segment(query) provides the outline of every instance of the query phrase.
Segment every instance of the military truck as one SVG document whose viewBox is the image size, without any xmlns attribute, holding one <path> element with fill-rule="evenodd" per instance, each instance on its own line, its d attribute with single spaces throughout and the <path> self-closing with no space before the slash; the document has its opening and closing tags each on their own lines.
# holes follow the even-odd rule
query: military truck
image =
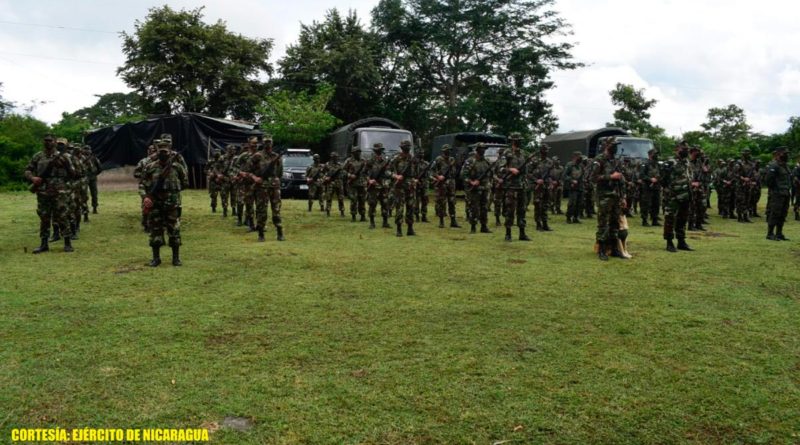
<svg viewBox="0 0 800 445">
<path fill-rule="evenodd" d="M 385 148 L 385 154 L 391 157 L 399 152 L 400 143 L 405 140 L 414 141 L 411 132 L 402 128 L 399 124 L 388 119 L 377 117 L 370 117 L 342 126 L 330 134 L 325 145 L 322 155 L 323 161 L 327 161 L 332 153 L 336 152 L 342 161 L 350 155 L 350 151 L 353 146 L 359 147 L 362 152 L 362 157 L 369 158 L 372 154 L 373 144 L 381 142 Z"/>
<path fill-rule="evenodd" d="M 557 156 L 564 163 L 570 161 L 573 152 L 579 151 L 586 157 L 593 158 L 602 152 L 602 143 L 606 138 L 614 137 L 621 143 L 618 147 L 617 153 L 618 157 L 629 157 L 633 159 L 647 159 L 647 152 L 654 147 L 652 140 L 644 138 L 633 137 L 626 131 L 620 128 L 612 127 L 601 128 L 601 129 L 563 133 L 554 133 L 544 138 L 541 143 L 550 146 L 550 156 Z"/>
<path fill-rule="evenodd" d="M 471 153 L 477 143 L 483 142 L 487 147 L 485 154 L 486 158 L 492 162 L 496 160 L 499 149 L 507 146 L 507 138 L 502 135 L 478 132 L 462 132 L 436 136 L 433 140 L 431 150 L 431 161 L 441 154 L 441 147 L 446 144 L 451 145 L 451 154 L 456 160 L 456 165 L 460 166 L 456 174 L 456 185 L 458 189 L 463 189 L 463 185 L 460 177 L 460 169 L 464 162 Z"/>
</svg>

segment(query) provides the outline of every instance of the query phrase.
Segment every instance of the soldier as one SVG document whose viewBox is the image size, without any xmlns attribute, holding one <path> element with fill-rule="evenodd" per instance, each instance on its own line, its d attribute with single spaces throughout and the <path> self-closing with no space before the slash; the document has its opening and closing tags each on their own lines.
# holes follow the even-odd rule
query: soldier
<svg viewBox="0 0 800 445">
<path fill-rule="evenodd" d="M 760 160 L 755 160 L 753 165 L 752 178 L 750 184 L 750 201 L 749 208 L 750 214 L 754 217 L 760 218 L 762 216 L 758 214 L 758 204 L 761 197 L 762 178 L 766 172 L 763 168 L 762 170 Z"/>
<path fill-rule="evenodd" d="M 494 175 L 492 175 L 492 188 L 490 196 L 490 200 L 493 205 L 493 210 L 495 218 L 495 226 L 497 227 L 501 226 L 501 215 L 504 215 L 504 204 L 505 198 L 503 190 L 497 180 L 498 178 Z M 498 157 L 493 166 L 493 170 L 495 171 L 502 166 L 505 158 L 505 148 L 500 148 L 498 151 Z"/>
<path fill-rule="evenodd" d="M 382 227 L 387 228 L 391 227 L 388 223 L 388 211 L 386 199 L 386 193 L 387 193 L 385 181 L 390 177 L 388 172 L 389 162 L 383 154 L 384 148 L 383 143 L 375 143 L 373 146 L 373 155 L 367 162 L 366 168 L 367 176 L 367 189 L 368 211 L 370 222 L 370 229 L 375 229 L 375 219 L 376 207 L 380 202 L 381 210 L 381 214 L 383 222 Z"/>
<path fill-rule="evenodd" d="M 692 186 L 690 189 L 690 205 L 688 219 L 688 230 L 692 230 L 705 231 L 702 225 L 704 222 L 704 216 L 706 208 L 706 202 L 704 186 L 708 172 L 708 166 L 704 164 L 701 155 L 702 151 L 697 147 L 691 147 L 689 150 L 689 162 L 692 179 Z"/>
<path fill-rule="evenodd" d="M 662 183 L 669 192 L 669 201 L 667 205 L 667 211 L 665 215 L 663 235 L 667 243 L 666 250 L 673 253 L 679 250 L 692 251 L 685 240 L 685 227 L 687 222 L 690 203 L 690 187 L 694 186 L 691 169 L 688 159 L 690 148 L 683 142 L 676 145 L 676 159 L 668 161 L 662 173 Z M 673 242 L 673 238 L 677 238 L 678 242 L 677 250 Z"/>
<path fill-rule="evenodd" d="M 793 209 L 796 221 L 800 221 L 800 159 L 797 163 L 792 171 L 792 181 L 794 193 L 793 197 L 794 199 Z"/>
<path fill-rule="evenodd" d="M 449 215 L 451 228 L 460 228 L 456 220 L 455 187 L 456 189 L 455 179 L 457 167 L 455 158 L 451 157 L 451 148 L 449 144 L 446 144 L 441 147 L 441 154 L 433 162 L 431 170 L 436 197 L 435 206 L 436 214 L 439 219 L 439 228 L 444 228 L 444 218 Z"/>
<path fill-rule="evenodd" d="M 55 138 L 49 134 L 44 137 L 44 149 L 34 155 L 24 171 L 25 178 L 32 183 L 31 190 L 37 197 L 37 213 L 40 219 L 39 237 L 41 242 L 40 246 L 33 250 L 34 254 L 50 251 L 48 242 L 51 223 L 61 228 L 64 241 L 64 252 L 72 252 L 71 235 L 68 219 L 67 196 L 67 181 L 76 174 L 68 157 L 56 150 Z"/>
<path fill-rule="evenodd" d="M 563 214 L 561 207 L 563 194 L 562 180 L 564 169 L 561 164 L 559 159 L 556 155 L 552 157 L 553 166 L 551 172 L 550 196 L 549 200 L 551 207 L 551 212 L 554 214 L 559 215 Z"/>
<path fill-rule="evenodd" d="M 282 227 L 281 212 L 280 180 L 283 174 L 281 155 L 273 152 L 273 142 L 271 137 L 267 136 L 264 140 L 263 150 L 252 154 L 245 167 L 245 171 L 253 186 L 253 193 L 256 209 L 256 229 L 258 233 L 258 242 L 264 242 L 264 233 L 267 217 L 267 205 L 272 209 L 272 222 L 277 231 L 277 241 L 285 241 Z"/>
<path fill-rule="evenodd" d="M 713 171 L 713 187 L 716 192 L 718 213 L 722 218 L 727 218 L 727 210 L 725 207 L 726 202 L 724 196 L 724 187 L 723 180 L 726 176 L 726 168 L 724 160 L 720 159 L 717 162 L 717 166 Z"/>
<path fill-rule="evenodd" d="M 767 220 L 768 224 L 768 230 L 767 239 L 777 241 L 788 241 L 783 232 L 783 228 L 788 212 L 792 178 L 788 165 L 788 155 L 786 147 L 779 147 L 773 151 L 773 160 L 767 167 L 765 179 L 768 189 Z"/>
<path fill-rule="evenodd" d="M 425 223 L 429 222 L 427 218 L 427 211 L 429 202 L 428 191 L 430 182 L 428 174 L 430 170 L 431 163 L 424 160 L 424 151 L 420 146 L 415 148 L 414 156 L 418 173 L 416 178 L 417 182 L 415 193 L 415 203 L 414 216 L 417 222 L 421 222 Z"/>
<path fill-rule="evenodd" d="M 239 203 L 237 210 L 237 226 L 242 226 L 242 218 L 244 218 L 244 224 L 248 226 L 248 232 L 256 231 L 254 216 L 254 200 L 255 200 L 253 179 L 246 167 L 250 164 L 250 159 L 258 150 L 258 138 L 255 136 L 250 136 L 244 150 L 238 156 L 234 162 L 238 177 L 238 193 L 237 200 Z"/>
<path fill-rule="evenodd" d="M 84 154 L 87 159 L 90 166 L 88 177 L 88 186 L 91 197 L 92 213 L 97 215 L 98 199 L 97 177 L 102 170 L 102 166 L 98 159 L 94 154 L 89 145 L 83 145 Z"/>
<path fill-rule="evenodd" d="M 537 231 L 552 231 L 548 224 L 548 211 L 550 207 L 549 201 L 551 182 L 554 178 L 552 175 L 553 164 L 552 160 L 548 157 L 549 147 L 547 144 L 541 144 L 539 157 L 529 170 L 533 188 L 534 214 Z"/>
<path fill-rule="evenodd" d="M 657 149 L 652 149 L 648 151 L 648 160 L 642 164 L 639 170 L 637 181 L 640 183 L 641 197 L 641 206 L 640 210 L 642 221 L 642 226 L 646 227 L 650 225 L 656 227 L 660 226 L 659 219 L 659 215 L 661 207 L 661 176 L 658 159 L 659 153 Z M 647 224 L 649 216 L 651 224 Z"/>
<path fill-rule="evenodd" d="M 67 153 L 71 156 L 71 160 L 77 176 L 71 182 L 71 187 L 72 191 L 71 196 L 72 200 L 71 209 L 72 241 L 77 240 L 79 235 L 82 216 L 84 213 L 84 205 L 85 187 L 89 185 L 86 176 L 86 166 L 81 155 L 74 144 L 67 143 L 65 148 Z M 88 214 L 88 207 L 86 211 Z"/>
<path fill-rule="evenodd" d="M 627 204 L 626 208 L 624 210 L 626 217 L 632 217 L 632 214 L 638 202 L 637 172 L 636 167 L 631 158 L 626 156 L 623 159 L 622 167 L 626 186 L 624 191 L 625 195 L 624 197 Z"/>
<path fill-rule="evenodd" d="M 742 152 L 742 158 L 737 165 L 736 172 L 737 177 L 735 190 L 736 198 L 736 207 L 738 222 L 743 223 L 749 223 L 753 222 L 749 219 L 750 201 L 750 194 L 751 190 L 750 183 L 752 179 L 752 172 L 754 165 L 750 158 L 750 150 L 745 148 Z"/>
<path fill-rule="evenodd" d="M 231 165 L 234 155 L 235 157 L 236 146 L 229 144 L 225 147 L 225 152 L 221 158 L 223 180 L 221 184 L 221 194 L 223 197 L 223 202 L 228 202 L 230 206 L 232 215 L 236 215 L 235 207 L 236 207 L 234 187 L 232 182 Z M 226 208 L 223 208 L 223 217 L 227 217 Z"/>
<path fill-rule="evenodd" d="M 571 161 L 566 164 L 563 174 L 563 181 L 569 192 L 567 212 L 566 213 L 567 223 L 580 223 L 579 217 L 583 203 L 583 179 L 584 173 L 582 159 L 582 154 L 579 150 L 572 153 Z"/>
<path fill-rule="evenodd" d="M 207 165 L 207 176 L 208 188 L 212 213 L 216 213 L 218 195 L 220 196 L 223 212 L 223 217 L 227 217 L 228 201 L 228 197 L 225 192 L 227 179 L 226 172 L 226 166 L 219 150 L 212 151 L 212 159 Z"/>
<path fill-rule="evenodd" d="M 402 223 L 404 219 L 407 225 L 407 236 L 414 236 L 415 234 L 413 227 L 414 219 L 415 198 L 417 182 L 416 178 L 418 174 L 417 165 L 410 153 L 412 146 L 411 141 L 405 140 L 400 143 L 401 153 L 394 157 L 390 162 L 389 169 L 391 177 L 394 179 L 392 190 L 394 200 L 396 232 L 396 236 L 402 237 Z"/>
<path fill-rule="evenodd" d="M 479 221 L 481 225 L 480 233 L 492 233 L 487 226 L 488 202 L 488 193 L 491 182 L 490 177 L 492 173 L 492 166 L 484 156 L 486 146 L 483 142 L 475 145 L 475 152 L 473 156 L 467 159 L 461 172 L 465 190 L 465 194 L 469 194 L 469 201 L 470 207 L 469 216 L 469 220 L 471 228 L 470 233 L 476 233 L 476 226 Z"/>
<path fill-rule="evenodd" d="M 591 175 L 592 165 L 587 157 L 583 159 L 584 175 L 583 182 L 584 186 L 583 199 L 584 199 L 582 211 L 582 218 L 585 214 L 585 218 L 592 218 L 595 213 L 594 205 L 595 189 L 595 184 L 591 181 Z"/>
<path fill-rule="evenodd" d="M 338 152 L 331 153 L 329 162 L 325 166 L 324 180 L 325 188 L 326 214 L 329 218 L 331 212 L 332 200 L 333 195 L 336 194 L 340 216 L 344 217 L 344 205 L 343 182 L 342 177 L 343 173 L 342 165 L 339 161 Z"/>
<path fill-rule="evenodd" d="M 156 159 L 156 153 L 155 144 L 150 144 L 147 149 L 146 156 L 140 160 L 138 162 L 134 169 L 133 174 L 134 178 L 136 178 L 139 186 L 141 186 L 146 165 Z M 149 231 L 147 219 L 147 215 L 144 211 L 143 196 L 140 196 L 140 200 L 142 212 L 141 223 L 144 231 L 147 232 Z M 154 143 L 158 142 L 157 139 Z"/>
<path fill-rule="evenodd" d="M 168 141 L 163 139 L 156 142 L 157 153 L 155 161 L 147 163 L 142 174 L 142 180 L 139 186 L 139 193 L 142 198 L 145 213 L 148 215 L 148 222 L 150 230 L 149 243 L 152 249 L 152 259 L 149 265 L 154 268 L 161 264 L 160 249 L 165 243 L 164 234 L 165 229 L 169 237 L 169 245 L 172 249 L 172 265 L 177 266 L 182 265 L 179 253 L 181 242 L 180 232 L 179 197 L 181 190 L 188 186 L 187 172 L 183 164 L 172 150 Z"/>
<path fill-rule="evenodd" d="M 521 135 L 515 132 L 510 135 L 511 149 L 507 151 L 502 167 L 498 169 L 499 179 L 499 184 L 503 188 L 505 196 L 505 241 L 511 241 L 511 227 L 516 223 L 519 229 L 519 241 L 531 241 L 525 232 L 526 225 L 527 185 L 526 177 L 529 175 L 527 165 L 534 155 L 527 158 L 521 153 Z M 546 207 L 540 210 L 546 214 Z M 537 227 L 541 221 L 537 219 Z M 537 218 L 541 215 L 537 214 Z"/>
<path fill-rule="evenodd" d="M 603 154 L 596 158 L 592 166 L 592 181 L 595 185 L 597 197 L 597 225 L 596 242 L 598 246 L 598 259 L 605 261 L 609 259 L 606 253 L 606 248 L 611 247 L 613 257 L 626 258 L 618 249 L 619 229 L 620 216 L 625 206 L 624 197 L 624 176 L 621 163 L 616 158 L 617 146 L 621 143 L 612 137 L 605 140 Z"/>
<path fill-rule="evenodd" d="M 367 184 L 366 169 L 367 161 L 361 158 L 361 150 L 357 145 L 351 148 L 351 156 L 346 159 L 343 168 L 347 176 L 347 188 L 350 201 L 351 222 L 355 222 L 357 212 L 360 216 L 360 222 L 365 222 L 366 206 Z"/>
<path fill-rule="evenodd" d="M 311 212 L 313 208 L 313 204 L 314 200 L 318 200 L 321 213 L 325 211 L 324 197 L 323 194 L 324 187 L 321 180 L 326 165 L 320 163 L 320 158 L 319 154 L 315 154 L 312 156 L 313 162 L 306 170 L 306 178 L 308 185 L 308 211 Z"/>
</svg>

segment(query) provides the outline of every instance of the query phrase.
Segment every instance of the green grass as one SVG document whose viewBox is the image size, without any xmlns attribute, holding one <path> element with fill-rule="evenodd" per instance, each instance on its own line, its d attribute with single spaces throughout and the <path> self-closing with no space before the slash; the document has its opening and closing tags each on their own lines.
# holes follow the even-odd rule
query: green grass
<svg viewBox="0 0 800 445">
<path fill-rule="evenodd" d="M 30 193 L 4 193 L 0 203 L 0 443 L 9 441 L 11 427 L 201 427 L 234 415 L 251 418 L 255 427 L 246 433 L 222 428 L 211 435 L 213 443 L 561 443 L 565 444 L 672 443 L 800 443 L 800 313 L 798 277 L 800 223 L 787 223 L 788 242 L 766 242 L 764 222 L 748 225 L 712 218 L 711 233 L 690 235 L 694 253 L 666 253 L 658 229 L 641 227 L 631 218 L 630 261 L 599 262 L 591 251 L 595 224 L 566 225 L 561 217 L 553 218 L 554 233 L 533 232 L 533 243 L 504 243 L 499 230 L 491 235 L 469 235 L 467 229 L 437 229 L 434 224 L 419 224 L 417 238 L 395 238 L 391 229 L 368 230 L 366 225 L 304 211 L 305 201 L 283 201 L 287 242 L 277 244 L 271 227 L 265 244 L 208 210 L 206 193 L 195 191 L 184 194 L 183 267 L 144 267 L 150 256 L 146 236 L 138 227 L 138 199 L 133 192 L 102 193 L 100 212 L 84 228 L 74 254 L 64 254 L 60 242 L 50 254 L 30 255 L 38 240 L 34 198 Z"/>
</svg>

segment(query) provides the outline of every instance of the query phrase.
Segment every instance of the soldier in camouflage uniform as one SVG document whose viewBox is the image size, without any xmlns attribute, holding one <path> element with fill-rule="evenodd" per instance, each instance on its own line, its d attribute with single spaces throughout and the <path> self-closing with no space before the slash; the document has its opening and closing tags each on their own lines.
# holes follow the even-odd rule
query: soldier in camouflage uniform
<svg viewBox="0 0 800 445">
<path fill-rule="evenodd" d="M 71 214 L 72 234 L 72 241 L 77 240 L 79 235 L 82 216 L 84 213 L 84 198 L 88 184 L 86 177 L 86 166 L 80 153 L 74 144 L 68 143 L 66 149 L 72 159 L 72 163 L 77 175 L 71 182 L 72 194 Z M 88 208 L 85 210 L 88 212 Z"/>
<path fill-rule="evenodd" d="M 497 227 L 501 226 L 501 216 L 504 215 L 504 207 L 505 195 L 501 185 L 499 184 L 495 175 L 492 175 L 492 187 L 490 195 L 490 200 L 493 206 L 493 210 L 495 218 L 495 226 Z M 500 148 L 498 151 L 498 155 L 497 159 L 493 165 L 493 170 L 495 171 L 502 166 L 505 159 L 505 148 Z"/>
<path fill-rule="evenodd" d="M 722 181 L 725 176 L 725 163 L 723 159 L 718 159 L 716 168 L 714 168 L 712 172 L 713 180 L 712 179 L 713 186 L 716 191 L 718 215 L 726 219 L 727 212 L 725 206 L 723 187 Z"/>
<path fill-rule="evenodd" d="M 51 223 L 61 228 L 65 244 L 64 252 L 72 252 L 71 237 L 68 215 L 67 200 L 68 200 L 67 181 L 76 175 L 74 169 L 68 156 L 56 150 L 55 138 L 49 134 L 44 137 L 44 147 L 43 151 L 36 153 L 28 164 L 24 172 L 25 178 L 33 184 L 31 190 L 37 194 L 37 214 L 40 219 L 39 237 L 41 242 L 40 246 L 33 250 L 34 254 L 45 252 L 49 250 L 48 240 Z"/>
<path fill-rule="evenodd" d="M 584 200 L 582 210 L 582 217 L 591 218 L 595 215 L 594 201 L 595 203 L 595 185 L 592 181 L 591 176 L 592 165 L 587 157 L 583 159 L 584 165 L 584 179 L 583 183 L 584 185 L 583 198 Z"/>
<path fill-rule="evenodd" d="M 88 173 L 88 186 L 91 198 L 92 213 L 97 215 L 98 199 L 97 177 L 102 170 L 102 166 L 98 159 L 94 154 L 89 145 L 83 145 L 84 154 L 90 167 Z"/>
<path fill-rule="evenodd" d="M 280 180 L 283 174 L 283 166 L 281 156 L 273 151 L 273 142 L 271 137 L 265 137 L 263 150 L 253 153 L 248 160 L 244 170 L 253 185 L 253 193 L 256 209 L 256 229 L 258 233 L 258 241 L 263 243 L 268 210 L 267 205 L 272 209 L 272 222 L 277 231 L 277 241 L 285 241 L 282 227 L 281 210 Z"/>
<path fill-rule="evenodd" d="M 596 188 L 597 210 L 597 224 L 596 241 L 598 245 L 598 259 L 605 261 L 609 260 L 606 251 L 607 246 L 612 247 L 612 257 L 627 258 L 617 249 L 620 225 L 619 224 L 621 214 L 625 206 L 624 199 L 624 183 L 625 179 L 621 162 L 616 158 L 617 146 L 621 143 L 614 138 L 607 138 L 604 143 L 604 150 L 602 155 L 597 157 L 592 166 L 591 179 Z"/>
<path fill-rule="evenodd" d="M 206 167 L 207 181 L 212 213 L 216 213 L 218 195 L 220 198 L 223 211 L 223 217 L 227 217 L 228 201 L 228 196 L 224 192 L 227 179 L 225 162 L 219 150 L 212 151 L 212 158 Z"/>
<path fill-rule="evenodd" d="M 478 143 L 475 147 L 475 154 L 466 160 L 461 172 L 465 193 L 469 195 L 469 203 L 470 207 L 469 216 L 469 221 L 471 228 L 470 233 L 476 233 L 476 226 L 479 221 L 481 225 L 480 233 L 493 233 L 487 228 L 488 208 L 488 195 L 491 182 L 492 166 L 490 162 L 484 157 L 486 147 L 484 143 Z"/>
<path fill-rule="evenodd" d="M 773 161 L 767 166 L 765 178 L 765 182 L 768 187 L 767 220 L 768 224 L 768 229 L 767 240 L 788 241 L 783 232 L 783 227 L 785 223 L 788 212 L 792 179 L 788 164 L 788 155 L 786 147 L 779 147 L 773 151 Z"/>
<path fill-rule="evenodd" d="M 579 217 L 583 203 L 583 191 L 584 187 L 583 183 L 584 171 L 581 152 L 575 151 L 572 155 L 572 159 L 565 166 L 562 180 L 569 193 L 567 211 L 566 213 L 567 223 L 580 223 Z"/>
<path fill-rule="evenodd" d="M 533 155 L 527 159 L 521 151 L 521 135 L 513 132 L 510 136 L 511 144 L 511 149 L 507 152 L 502 166 L 497 170 L 498 180 L 505 193 L 505 241 L 511 242 L 511 229 L 515 222 L 519 229 L 519 241 L 531 241 L 525 232 L 526 224 L 527 191 L 528 185 L 526 180 L 529 170 L 527 165 Z M 539 210 L 546 214 L 546 206 Z"/>
<path fill-rule="evenodd" d="M 236 165 L 237 158 L 241 151 L 241 145 L 230 145 L 226 146 L 225 159 L 225 166 L 226 170 L 225 174 L 227 179 L 226 183 L 228 188 L 229 199 L 231 210 L 231 215 L 239 217 L 238 209 L 243 203 L 239 202 L 238 197 L 239 180 Z"/>
<path fill-rule="evenodd" d="M 641 165 L 637 176 L 637 181 L 640 185 L 641 197 L 640 212 L 642 220 L 642 226 L 646 227 L 651 225 L 655 227 L 660 226 L 659 217 L 661 206 L 661 193 L 662 189 L 660 168 L 658 162 L 659 152 L 655 149 L 648 150 L 648 160 Z M 650 223 L 647 222 L 649 217 Z"/>
<path fill-rule="evenodd" d="M 384 155 L 384 146 L 380 143 L 373 144 L 373 155 L 367 162 L 366 168 L 367 176 L 367 190 L 368 212 L 370 223 L 370 229 L 375 229 L 375 217 L 377 204 L 381 205 L 381 214 L 383 222 L 382 227 L 387 228 L 391 227 L 388 223 L 388 210 L 386 198 L 387 190 L 386 185 L 386 181 L 389 177 L 389 161 Z"/>
<path fill-rule="evenodd" d="M 313 204 L 314 200 L 318 200 L 321 213 L 325 211 L 324 194 L 323 195 L 324 187 L 322 183 L 322 177 L 326 166 L 320 162 L 320 157 L 317 153 L 312 156 L 313 162 L 306 170 L 306 178 L 308 186 L 308 211 L 311 212 L 313 208 Z"/>
<path fill-rule="evenodd" d="M 429 202 L 428 191 L 430 183 L 429 179 L 430 163 L 424 160 L 424 151 L 420 146 L 415 149 L 415 160 L 418 173 L 416 177 L 418 182 L 415 191 L 415 203 L 414 216 L 417 222 L 421 222 L 425 223 L 429 222 L 427 218 L 427 211 Z"/>
<path fill-rule="evenodd" d="M 752 179 L 750 183 L 750 197 L 749 208 L 750 214 L 754 217 L 760 218 L 762 216 L 758 214 L 758 204 L 761 198 L 762 178 L 766 174 L 766 170 L 761 167 L 761 163 L 759 160 L 755 160 L 753 170 Z"/>
<path fill-rule="evenodd" d="M 705 191 L 703 185 L 708 174 L 708 168 L 703 162 L 701 155 L 701 150 L 697 147 L 691 147 L 689 150 L 690 161 L 689 159 L 690 170 L 692 177 L 692 186 L 690 190 L 690 205 L 688 219 L 688 230 L 692 230 L 705 231 L 702 225 L 704 221 L 703 217 L 705 212 L 706 206 Z"/>
<path fill-rule="evenodd" d="M 555 179 L 552 175 L 553 161 L 548 157 L 549 147 L 547 144 L 541 144 L 539 157 L 533 165 L 528 169 L 532 183 L 534 208 L 534 215 L 537 231 L 552 231 L 548 224 L 548 211 L 550 207 L 549 203 L 551 182 Z"/>
<path fill-rule="evenodd" d="M 455 187 L 456 189 L 455 178 L 457 174 L 457 164 L 455 158 L 450 156 L 451 149 L 449 144 L 444 144 L 441 149 L 441 154 L 433 162 L 431 169 L 431 173 L 436 196 L 435 205 L 436 214 L 439 219 L 439 228 L 444 228 L 444 218 L 449 215 L 451 228 L 460 228 L 456 220 Z"/>
<path fill-rule="evenodd" d="M 563 189 L 562 180 L 564 169 L 558 157 L 552 157 L 553 166 L 551 170 L 550 196 L 549 200 L 551 207 L 551 212 L 558 215 L 563 214 L 561 207 L 563 195 Z"/>
<path fill-rule="evenodd" d="M 150 162 L 156 160 L 156 152 L 155 145 L 152 144 L 148 146 L 146 156 L 140 160 L 138 162 L 133 171 L 133 175 L 137 180 L 138 185 L 141 186 L 146 165 Z M 141 223 L 142 227 L 145 232 L 149 231 L 147 214 L 143 211 L 142 212 Z M 144 210 L 143 197 L 140 196 L 141 209 Z"/>
<path fill-rule="evenodd" d="M 223 202 L 227 202 L 231 209 L 231 214 L 235 216 L 235 195 L 233 189 L 232 179 L 230 167 L 235 151 L 235 146 L 230 144 L 225 147 L 225 151 L 221 157 L 222 173 L 223 177 L 221 185 L 221 192 Z M 223 208 L 223 217 L 227 217 L 227 208 Z"/>
<path fill-rule="evenodd" d="M 742 158 L 737 165 L 735 172 L 737 174 L 735 191 L 736 195 L 736 207 L 738 222 L 748 223 L 753 222 L 749 219 L 750 201 L 750 194 L 751 190 L 750 183 L 752 179 L 754 165 L 750 157 L 750 150 L 745 148 L 742 152 Z"/>
<path fill-rule="evenodd" d="M 323 182 L 325 186 L 326 216 L 330 216 L 333 194 L 337 196 L 339 215 L 344 217 L 344 193 L 343 176 L 344 172 L 337 152 L 331 153 L 329 162 L 326 164 Z"/>
<path fill-rule="evenodd" d="M 638 206 L 638 189 L 637 185 L 638 173 L 635 165 L 630 157 L 623 157 L 623 173 L 625 177 L 625 198 L 627 206 L 624 210 L 626 217 L 632 217 L 632 214 Z"/>
<path fill-rule="evenodd" d="M 390 162 L 388 169 L 393 180 L 392 185 L 392 193 L 394 197 L 394 205 L 395 210 L 394 214 L 396 227 L 396 236 L 402 237 L 402 224 L 404 219 L 407 225 L 407 236 L 414 236 L 415 232 L 413 228 L 416 190 L 417 184 L 418 167 L 416 162 L 410 152 L 412 145 L 410 141 L 406 140 L 400 143 L 401 153 L 394 157 Z"/>
<path fill-rule="evenodd" d="M 688 160 L 689 152 L 688 146 L 683 142 L 676 145 L 676 159 L 669 160 L 662 172 L 662 185 L 668 190 L 669 201 L 667 205 L 667 211 L 665 215 L 663 235 L 667 243 L 666 250 L 673 253 L 679 250 L 692 251 L 685 240 L 686 234 L 685 228 L 687 223 L 690 203 L 691 203 L 690 188 L 694 186 L 691 167 Z M 678 241 L 677 250 L 673 242 L 675 237 Z"/>
<path fill-rule="evenodd" d="M 357 145 L 351 148 L 351 156 L 346 159 L 343 167 L 346 177 L 348 194 L 350 201 L 351 222 L 356 222 L 356 214 L 360 215 L 360 222 L 366 221 L 365 217 L 366 213 L 367 179 L 366 160 L 362 159 L 361 154 L 361 150 Z"/>
<path fill-rule="evenodd" d="M 160 249 L 165 243 L 164 234 L 166 229 L 169 239 L 168 244 L 172 249 L 172 265 L 177 266 L 182 265 L 179 253 L 179 248 L 182 243 L 180 233 L 179 196 L 182 189 L 188 186 L 187 172 L 184 165 L 171 149 L 169 141 L 163 139 L 156 142 L 157 151 L 156 160 L 145 165 L 142 175 L 142 180 L 139 186 L 139 193 L 142 198 L 144 209 L 148 216 L 148 222 L 150 230 L 149 243 L 152 250 L 152 259 L 149 265 L 154 268 L 161 264 Z"/>
<path fill-rule="evenodd" d="M 254 206 L 255 194 L 253 181 L 246 167 L 250 164 L 250 159 L 258 150 L 258 138 L 252 135 L 248 140 L 248 144 L 235 160 L 236 169 L 238 172 L 238 194 L 237 199 L 240 204 L 237 210 L 237 226 L 242 226 L 242 218 L 244 218 L 244 223 L 248 228 L 248 232 L 256 231 L 254 216 Z"/>
<path fill-rule="evenodd" d="M 800 221 L 800 162 L 799 160 L 792 171 L 793 199 L 794 200 L 793 207 L 794 216 L 796 221 Z"/>
</svg>

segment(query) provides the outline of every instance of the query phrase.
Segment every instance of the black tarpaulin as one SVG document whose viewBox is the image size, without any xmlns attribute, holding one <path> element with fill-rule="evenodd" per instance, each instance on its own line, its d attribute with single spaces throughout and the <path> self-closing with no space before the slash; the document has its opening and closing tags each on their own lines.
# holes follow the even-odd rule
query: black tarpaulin
<svg viewBox="0 0 800 445">
<path fill-rule="evenodd" d="M 85 143 L 89 145 L 105 169 L 137 164 L 146 154 L 147 147 L 164 132 L 172 136 L 173 149 L 182 155 L 190 169 L 190 187 L 204 187 L 203 169 L 208 159 L 209 143 L 211 150 L 218 149 L 224 152 L 224 147 L 229 144 L 244 144 L 249 136 L 263 134 L 254 124 L 211 117 L 195 113 L 183 113 L 175 115 L 154 117 L 143 121 L 102 128 L 89 132 L 85 138 Z"/>
</svg>

